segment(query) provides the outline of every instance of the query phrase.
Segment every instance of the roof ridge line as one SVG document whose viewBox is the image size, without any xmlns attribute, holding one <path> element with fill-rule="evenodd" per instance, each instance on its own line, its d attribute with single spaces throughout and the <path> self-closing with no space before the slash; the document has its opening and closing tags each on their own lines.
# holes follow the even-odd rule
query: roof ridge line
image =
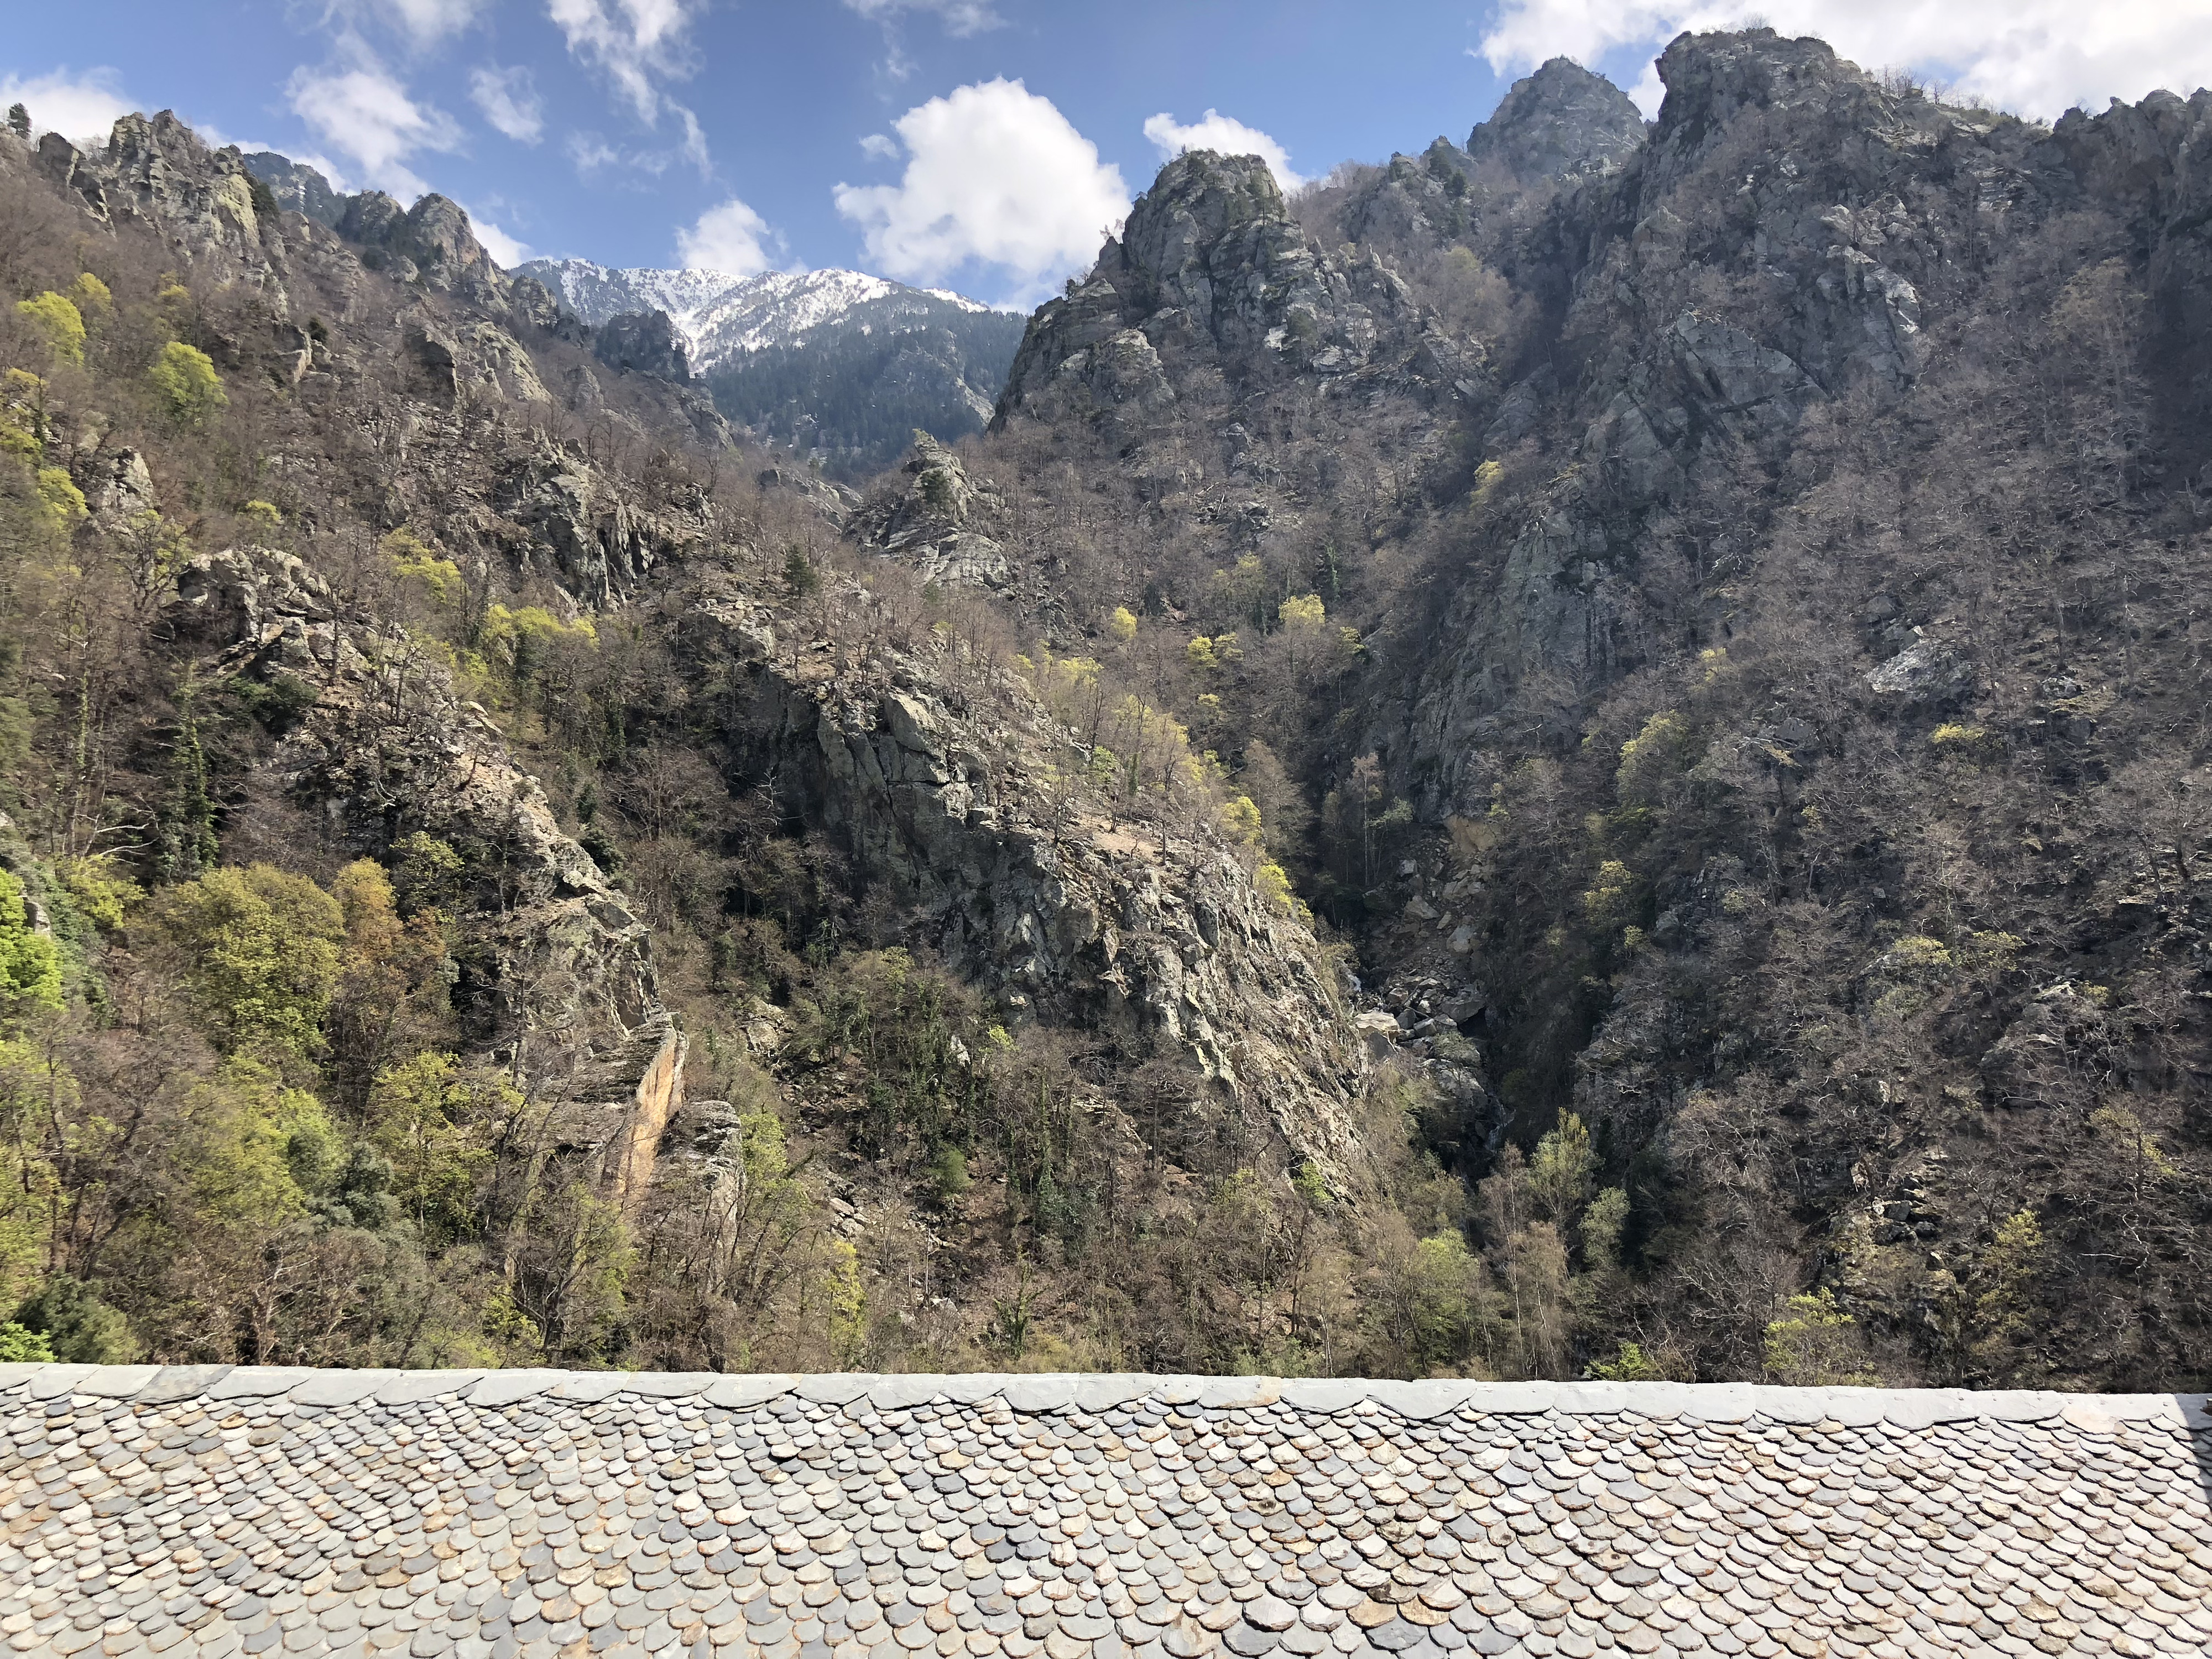
<svg viewBox="0 0 2212 1659">
<path fill-rule="evenodd" d="M 1220 1410 L 1279 1404 L 1324 1415 L 1373 1409 L 1417 1420 L 1468 1412 L 1495 1415 L 1634 1415 L 1720 1422 L 1749 1420 L 1923 1427 L 1963 1420 L 2048 1421 L 2057 1418 L 2093 1431 L 2126 1421 L 2212 1431 L 2205 1394 L 2091 1395 L 2048 1391 L 1783 1387 L 1765 1384 L 1574 1381 L 1495 1382 L 1196 1376 L 1139 1373 L 675 1373 L 489 1369 L 421 1370 L 222 1366 L 91 1365 L 49 1363 L 0 1364 L 0 1394 L 25 1389 L 36 1400 L 77 1395 L 158 1404 L 202 1395 L 215 1399 L 286 1396 L 297 1405 L 404 1404 L 453 1396 L 490 1408 L 547 1395 L 580 1405 L 613 1397 L 695 1398 L 726 1408 L 750 1408 L 792 1394 L 813 1403 L 848 1405 L 865 1398 L 879 1410 L 912 1407 L 938 1401 L 971 1405 L 995 1397 L 1016 1413 L 1097 1412 L 1144 1401 Z"/>
</svg>

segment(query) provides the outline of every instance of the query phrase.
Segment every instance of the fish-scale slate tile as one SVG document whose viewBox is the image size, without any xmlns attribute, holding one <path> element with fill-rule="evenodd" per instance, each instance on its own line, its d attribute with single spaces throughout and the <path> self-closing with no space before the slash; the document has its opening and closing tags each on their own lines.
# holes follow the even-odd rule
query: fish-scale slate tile
<svg viewBox="0 0 2212 1659">
<path fill-rule="evenodd" d="M 1644 1654 L 1849 1659 L 1950 1654 L 2212 1655 L 2212 1427 L 2202 1399 L 1571 1384 L 1413 1384 L 1159 1377 L 744 1377 L 0 1366 L 0 1636 L 12 1654 L 512 1659 L 646 1655 L 698 1659 L 1132 1659 Z"/>
</svg>

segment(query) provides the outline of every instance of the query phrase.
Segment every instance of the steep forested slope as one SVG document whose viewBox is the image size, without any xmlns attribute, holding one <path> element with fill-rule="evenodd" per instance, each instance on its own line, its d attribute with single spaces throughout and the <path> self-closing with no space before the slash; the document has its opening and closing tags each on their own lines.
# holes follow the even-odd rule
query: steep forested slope
<svg viewBox="0 0 2212 1659">
<path fill-rule="evenodd" d="M 989 441 L 964 451 L 958 507 L 928 525 L 884 494 L 877 544 L 939 562 L 955 528 L 1061 650 L 1093 649 L 1224 757 L 1304 894 L 1347 937 L 1440 1089 L 1429 1144 L 1480 1191 L 1472 1231 L 1498 1301 L 1483 1354 L 1494 1365 L 2166 1386 L 2206 1375 L 2208 1349 L 2208 741 L 2204 172 L 2212 100 L 2163 95 L 2047 129 L 1864 76 L 1819 45 L 1757 32 L 1679 40 L 1660 61 L 1668 100 L 1648 138 L 1619 93 L 1565 63 L 1523 82 L 1469 142 L 1340 173 L 1287 204 L 1255 160 L 1190 155 L 1170 165 L 1093 271 L 1034 319 Z"/>
<path fill-rule="evenodd" d="M 1314 1364 L 1407 1370 L 1457 1358 L 1468 1340 L 1474 1264 L 1449 1230 L 1450 1190 L 1407 1141 L 1413 1089 L 1353 1026 L 1340 963 L 1320 945 L 1218 776 L 1164 719 L 1110 766 L 1070 725 L 1103 691 L 1093 668 L 1007 652 L 994 614 L 843 547 L 837 495 L 745 449 L 688 388 L 610 368 L 542 287 L 494 267 L 452 203 L 352 198 L 337 228 L 279 208 L 234 150 L 211 152 L 170 116 L 124 120 L 102 152 L 0 137 L 0 331 L 6 823 L 0 830 L 1 1292 L 7 1353 L 337 1364 L 618 1363 L 668 1367 Z"/>
<path fill-rule="evenodd" d="M 859 501 L 749 451 L 685 388 L 610 368 L 544 289 L 492 269 L 450 203 L 301 218 L 166 118 L 125 124 L 104 155 L 0 143 L 6 415 L 7 885 L 8 1275 L 21 1343 L 184 1357 L 882 1367 L 1055 1364 L 2183 1388 L 2212 1371 L 2207 536 L 2206 94 L 2036 125 L 1936 99 L 1766 30 L 1676 41 L 1658 123 L 1571 64 L 1547 64 L 1472 133 L 1283 198 L 1258 160 L 1193 153 L 1169 164 L 1096 266 L 1033 318 L 987 434 L 915 447 Z"/>
</svg>

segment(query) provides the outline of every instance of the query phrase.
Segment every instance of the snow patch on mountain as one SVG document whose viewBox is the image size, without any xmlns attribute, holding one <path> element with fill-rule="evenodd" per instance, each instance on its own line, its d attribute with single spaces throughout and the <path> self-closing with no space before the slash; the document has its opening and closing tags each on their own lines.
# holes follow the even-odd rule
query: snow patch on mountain
<svg viewBox="0 0 2212 1659">
<path fill-rule="evenodd" d="M 580 258 L 531 261 L 520 270 L 544 283 L 586 322 L 596 326 L 624 312 L 665 310 L 684 342 L 694 371 L 703 374 L 746 354 L 795 343 L 811 332 L 845 320 L 863 307 L 869 314 L 855 325 L 863 331 L 904 320 L 925 321 L 938 307 L 949 305 L 967 314 L 988 312 L 991 307 L 948 290 L 916 289 L 858 271 L 837 270 L 743 276 L 703 269 L 607 268 Z"/>
</svg>

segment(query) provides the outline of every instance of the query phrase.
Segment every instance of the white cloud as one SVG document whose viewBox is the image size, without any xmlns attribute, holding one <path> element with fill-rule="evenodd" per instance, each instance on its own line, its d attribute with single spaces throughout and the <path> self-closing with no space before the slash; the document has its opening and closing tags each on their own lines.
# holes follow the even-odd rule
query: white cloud
<svg viewBox="0 0 2212 1659">
<path fill-rule="evenodd" d="M 374 0 L 375 8 L 417 45 L 431 45 L 450 33 L 460 33 L 472 23 L 482 7 L 483 0 Z"/>
<path fill-rule="evenodd" d="M 781 240 L 752 207 L 733 197 L 702 214 L 692 228 L 678 229 L 677 239 L 679 261 L 684 267 L 720 271 L 746 277 L 776 267 L 769 246 Z"/>
<path fill-rule="evenodd" d="M 885 135 L 878 133 L 866 136 L 860 140 L 860 147 L 863 154 L 872 159 L 881 161 L 895 161 L 901 152 L 896 142 Z"/>
<path fill-rule="evenodd" d="M 1001 26 L 1003 21 L 986 0 L 843 0 L 848 9 L 864 17 L 886 23 L 908 11 L 934 15 L 940 19 L 947 33 L 959 39 Z"/>
<path fill-rule="evenodd" d="M 511 268 L 527 260 L 533 252 L 529 246 L 511 235 L 496 224 L 471 210 L 469 216 L 472 228 L 477 238 L 495 263 L 504 268 Z"/>
<path fill-rule="evenodd" d="M 526 67 L 501 68 L 488 64 L 474 70 L 471 76 L 471 97 L 481 112 L 495 129 L 513 140 L 529 144 L 535 144 L 544 134 L 543 103 L 535 89 L 532 72 Z"/>
<path fill-rule="evenodd" d="M 909 157 L 902 178 L 896 185 L 836 185 L 833 195 L 839 213 L 861 228 L 869 259 L 889 276 L 917 280 L 942 279 L 971 261 L 1001 267 L 1024 293 L 1040 293 L 1053 279 L 1088 261 L 1103 236 L 1127 217 L 1130 198 L 1121 175 L 1049 101 L 1004 78 L 964 87 L 910 110 L 893 125 Z"/>
<path fill-rule="evenodd" d="M 711 176 L 712 167 L 703 129 L 693 112 L 689 107 L 668 100 L 667 106 L 677 117 L 683 130 L 683 137 L 678 147 L 679 155 L 696 168 L 702 179 Z"/>
<path fill-rule="evenodd" d="M 1200 120 L 1188 125 L 1178 124 L 1170 113 L 1160 112 L 1145 122 L 1143 133 L 1167 160 L 1192 149 L 1212 150 L 1226 155 L 1251 155 L 1263 159 L 1282 190 L 1293 191 L 1307 181 L 1290 167 L 1287 151 L 1268 135 L 1209 108 Z"/>
<path fill-rule="evenodd" d="M 435 107 L 413 100 L 404 85 L 381 68 L 356 40 L 346 43 L 356 61 L 352 68 L 297 69 L 286 87 L 292 110 L 329 143 L 355 161 L 367 183 L 406 198 L 423 193 L 428 187 L 405 163 L 419 151 L 450 151 L 459 148 L 462 134 L 456 121 Z"/>
<path fill-rule="evenodd" d="M 644 125 L 655 126 L 664 106 L 657 77 L 682 79 L 690 72 L 687 35 L 691 15 L 687 0 L 547 0 L 548 16 L 562 29 L 570 53 L 600 68 Z"/>
<path fill-rule="evenodd" d="M 580 176 L 588 178 L 609 167 L 621 164 L 623 159 L 621 152 L 610 144 L 599 133 L 580 131 L 570 134 L 563 145 L 571 161 Z"/>
<path fill-rule="evenodd" d="M 12 76 L 0 81 L 0 109 L 20 102 L 25 106 L 36 131 L 56 131 L 76 143 L 106 140 L 115 119 L 137 107 L 119 88 L 117 70 L 101 66 L 76 76 L 65 68 L 58 68 L 46 75 L 27 78 Z"/>
<path fill-rule="evenodd" d="M 2077 103 L 2098 110 L 2110 96 L 2134 100 L 2160 86 L 2185 94 L 2212 81 L 2212 0 L 1947 0 L 1939 5 L 1929 0 L 1504 0 L 1477 52 L 1501 74 L 1523 70 L 1558 54 L 1590 63 L 1624 48 L 1654 52 L 1680 32 L 1769 24 L 1786 34 L 1816 34 L 1863 67 L 1907 69 L 2017 114 L 2049 118 Z M 1632 93 L 1648 112 L 1655 112 L 1662 88 L 1649 72 Z"/>
</svg>

